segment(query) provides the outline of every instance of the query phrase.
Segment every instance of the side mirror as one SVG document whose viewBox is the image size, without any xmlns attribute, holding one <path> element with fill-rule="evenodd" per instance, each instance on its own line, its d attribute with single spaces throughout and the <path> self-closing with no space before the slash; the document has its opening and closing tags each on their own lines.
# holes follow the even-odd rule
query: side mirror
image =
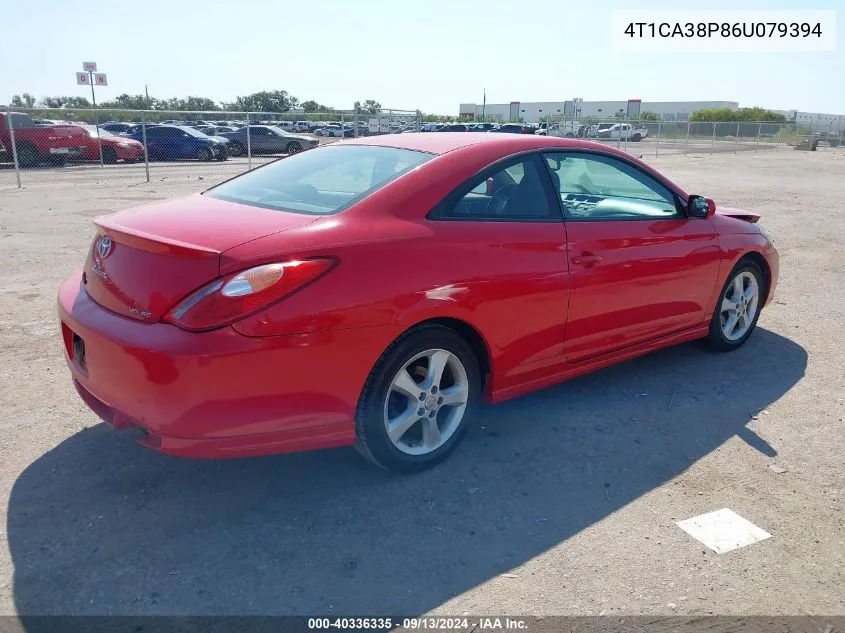
<svg viewBox="0 0 845 633">
<path fill-rule="evenodd" d="M 687 213 L 689 217 L 710 218 L 715 214 L 716 207 L 715 203 L 712 199 L 697 195 L 692 195 L 688 197 L 687 206 Z"/>
</svg>

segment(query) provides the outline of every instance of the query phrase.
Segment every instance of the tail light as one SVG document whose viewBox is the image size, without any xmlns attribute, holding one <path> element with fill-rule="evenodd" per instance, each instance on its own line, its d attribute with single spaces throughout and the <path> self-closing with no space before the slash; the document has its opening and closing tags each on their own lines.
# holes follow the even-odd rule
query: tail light
<svg viewBox="0 0 845 633">
<path fill-rule="evenodd" d="M 186 330 L 201 331 L 219 328 L 246 317 L 299 290 L 316 280 L 332 268 L 336 261 L 330 259 L 320 258 L 262 265 L 212 281 L 190 294 L 168 311 L 163 320 Z"/>
</svg>

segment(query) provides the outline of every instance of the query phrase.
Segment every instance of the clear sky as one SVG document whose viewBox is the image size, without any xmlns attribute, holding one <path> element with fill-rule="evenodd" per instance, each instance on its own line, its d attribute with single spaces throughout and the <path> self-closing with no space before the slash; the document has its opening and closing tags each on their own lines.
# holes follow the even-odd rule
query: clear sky
<svg viewBox="0 0 845 633">
<path fill-rule="evenodd" d="M 76 85 L 74 73 L 84 61 L 96 61 L 108 75 L 109 87 L 98 89 L 98 99 L 109 99 L 122 93 L 139 94 L 147 83 L 152 97 L 197 95 L 224 101 L 259 90 L 285 89 L 302 100 L 312 99 L 339 109 L 351 109 L 355 100 L 375 99 L 387 107 L 417 109 L 430 113 L 457 114 L 459 102 L 481 102 L 485 87 L 489 104 L 516 101 L 558 101 L 579 97 L 589 101 L 640 98 L 646 101 L 728 100 L 751 106 L 845 114 L 845 0 L 820 0 L 807 7 L 800 2 L 719 0 L 681 5 L 675 0 L 656 2 L 533 0 L 429 0 L 423 1 L 273 0 L 146 0 L 142 2 L 79 0 L 0 0 L 0 24 L 4 52 L 0 57 L 0 103 L 6 103 L 14 93 L 90 96 L 90 89 Z M 611 51 L 611 9 L 662 9 L 838 9 L 838 44 L 835 53 L 749 53 L 625 54 Z"/>
</svg>

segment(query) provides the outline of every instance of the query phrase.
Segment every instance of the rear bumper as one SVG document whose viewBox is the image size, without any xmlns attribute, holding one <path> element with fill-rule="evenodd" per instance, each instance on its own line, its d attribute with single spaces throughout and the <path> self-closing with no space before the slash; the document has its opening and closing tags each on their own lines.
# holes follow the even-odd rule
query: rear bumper
<svg viewBox="0 0 845 633">
<path fill-rule="evenodd" d="M 91 301 L 81 284 L 80 273 L 66 280 L 59 289 L 58 312 L 61 323 L 65 357 L 78 392 L 87 405 L 113 428 L 141 428 L 147 433 L 140 443 L 159 452 L 190 457 L 231 457 L 299 451 L 351 444 L 354 440 L 354 415 L 364 382 L 377 358 L 398 332 L 393 326 L 260 338 L 242 336 L 229 327 L 205 333 L 189 333 L 166 323 L 145 323 L 114 314 Z M 84 366 L 77 357 L 73 344 L 74 333 L 84 341 L 85 355 Z"/>
</svg>

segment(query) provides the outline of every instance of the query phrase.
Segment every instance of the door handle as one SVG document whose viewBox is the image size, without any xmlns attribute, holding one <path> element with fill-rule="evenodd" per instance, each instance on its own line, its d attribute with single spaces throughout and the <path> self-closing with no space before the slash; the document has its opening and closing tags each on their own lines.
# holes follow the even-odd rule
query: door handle
<svg viewBox="0 0 845 633">
<path fill-rule="evenodd" d="M 599 256 L 589 252 L 584 252 L 580 255 L 574 256 L 571 260 L 573 264 L 582 266 L 587 267 L 591 267 L 599 262 L 603 259 Z"/>
</svg>

